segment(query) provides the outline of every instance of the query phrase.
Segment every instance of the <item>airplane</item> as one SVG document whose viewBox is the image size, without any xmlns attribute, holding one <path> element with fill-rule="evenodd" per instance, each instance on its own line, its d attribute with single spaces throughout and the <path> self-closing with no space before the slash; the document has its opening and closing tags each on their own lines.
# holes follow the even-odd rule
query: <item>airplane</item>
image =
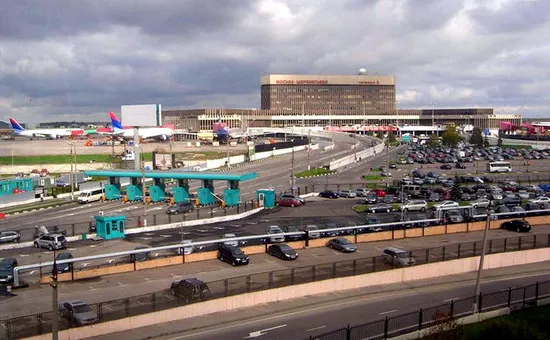
<svg viewBox="0 0 550 340">
<path fill-rule="evenodd" d="M 76 128 L 60 129 L 33 129 L 27 130 L 22 127 L 15 119 L 10 117 L 9 120 L 11 124 L 14 134 L 20 136 L 29 137 L 30 139 L 42 137 L 49 139 L 55 139 L 72 136 L 81 135 L 85 133 L 85 131 L 81 129 Z"/>
<path fill-rule="evenodd" d="M 167 141 L 174 134 L 174 130 L 172 128 L 164 127 L 154 127 L 152 128 L 139 128 L 139 137 L 143 139 L 153 138 L 158 140 Z M 112 134 L 127 139 L 134 139 L 134 129 L 131 127 L 123 126 L 114 113 L 110 111 L 109 115 L 111 119 L 113 129 Z"/>
</svg>

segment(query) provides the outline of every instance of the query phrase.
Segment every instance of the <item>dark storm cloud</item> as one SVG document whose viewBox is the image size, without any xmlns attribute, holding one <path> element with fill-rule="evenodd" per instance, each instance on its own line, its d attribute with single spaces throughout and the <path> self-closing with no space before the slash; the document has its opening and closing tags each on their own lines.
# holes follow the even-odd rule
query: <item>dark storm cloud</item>
<svg viewBox="0 0 550 340">
<path fill-rule="evenodd" d="M 56 0 L 55 2 L 26 0 L 7 0 L 2 3 L 2 8 L 0 12 L 0 37 L 12 39 L 37 39 L 60 36 L 64 36 L 108 30 L 115 25 L 137 27 L 146 34 L 157 35 L 186 35 L 204 32 L 213 33 L 229 29 L 249 10 L 250 2 L 246 0 L 169 0 L 161 1 L 135 0 L 119 0 L 115 1 L 105 0 Z"/>
<path fill-rule="evenodd" d="M 500 9 L 494 10 L 487 7 L 478 7 L 468 12 L 469 16 L 475 21 L 476 27 L 480 33 L 487 34 L 515 32 L 520 32 L 534 28 L 546 22 L 550 15 L 550 1 L 543 0 L 539 1 L 515 1 L 505 2 Z"/>
</svg>

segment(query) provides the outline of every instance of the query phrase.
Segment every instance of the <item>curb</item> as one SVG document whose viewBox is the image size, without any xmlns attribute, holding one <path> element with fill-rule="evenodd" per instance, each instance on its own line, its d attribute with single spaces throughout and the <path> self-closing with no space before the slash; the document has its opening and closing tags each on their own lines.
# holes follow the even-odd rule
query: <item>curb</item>
<svg viewBox="0 0 550 340">
<path fill-rule="evenodd" d="M 332 175 L 337 174 L 337 171 L 334 172 L 325 174 L 317 175 L 308 176 L 302 177 L 298 177 L 294 176 L 298 179 L 305 179 L 309 178 L 320 177 Z"/>
<path fill-rule="evenodd" d="M 29 212 L 43 210 L 47 209 L 54 208 L 70 204 L 71 203 L 64 203 L 62 204 L 58 204 L 50 206 L 44 207 L 31 208 L 19 211 L 7 213 L 4 214 L 7 216 L 9 216 L 21 214 Z"/>
</svg>

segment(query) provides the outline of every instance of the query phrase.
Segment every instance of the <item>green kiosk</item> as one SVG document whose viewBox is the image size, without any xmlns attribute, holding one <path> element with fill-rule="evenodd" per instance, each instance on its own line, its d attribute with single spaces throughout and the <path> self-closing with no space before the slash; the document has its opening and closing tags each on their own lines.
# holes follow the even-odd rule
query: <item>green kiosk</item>
<svg viewBox="0 0 550 340">
<path fill-rule="evenodd" d="M 125 236 L 125 222 L 126 216 L 122 215 L 106 216 L 99 215 L 101 216 L 94 216 L 96 224 L 96 232 L 97 236 L 102 238 L 106 240 L 124 238 Z"/>
</svg>

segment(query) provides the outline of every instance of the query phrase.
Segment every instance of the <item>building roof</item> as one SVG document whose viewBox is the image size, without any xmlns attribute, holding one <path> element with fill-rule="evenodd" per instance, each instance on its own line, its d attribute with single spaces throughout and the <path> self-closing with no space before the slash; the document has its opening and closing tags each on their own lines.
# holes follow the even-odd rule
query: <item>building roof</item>
<svg viewBox="0 0 550 340">
<path fill-rule="evenodd" d="M 390 85 L 395 86 L 395 76 L 379 76 L 357 75 L 265 75 L 261 77 L 261 85 L 366 85 L 364 86 L 373 85 Z"/>
</svg>

